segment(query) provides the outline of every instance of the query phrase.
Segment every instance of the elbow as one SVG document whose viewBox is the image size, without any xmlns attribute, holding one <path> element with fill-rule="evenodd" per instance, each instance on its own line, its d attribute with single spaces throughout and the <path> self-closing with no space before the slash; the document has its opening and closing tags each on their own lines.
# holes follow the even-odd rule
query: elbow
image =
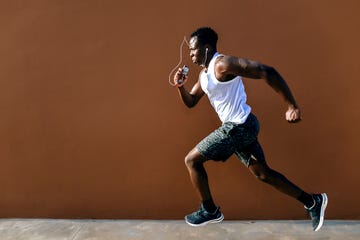
<svg viewBox="0 0 360 240">
<path fill-rule="evenodd" d="M 267 79 L 268 79 L 276 75 L 278 75 L 278 73 L 275 68 L 274 68 L 270 66 L 263 66 L 263 71 L 262 78 Z"/>
<path fill-rule="evenodd" d="M 190 109 L 194 107 L 195 107 L 196 103 L 192 103 L 194 102 L 190 103 L 185 103 L 186 107 Z"/>
<path fill-rule="evenodd" d="M 185 99 L 184 98 L 184 103 L 186 106 L 186 107 L 190 109 L 191 108 L 195 107 L 198 101 L 198 98 L 194 97 L 196 96 L 190 95 L 192 97 Z"/>
</svg>

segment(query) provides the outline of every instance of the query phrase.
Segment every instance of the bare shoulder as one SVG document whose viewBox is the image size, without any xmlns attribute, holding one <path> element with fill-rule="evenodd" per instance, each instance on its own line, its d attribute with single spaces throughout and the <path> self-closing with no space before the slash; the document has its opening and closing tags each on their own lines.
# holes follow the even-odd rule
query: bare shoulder
<svg viewBox="0 0 360 240">
<path fill-rule="evenodd" d="M 216 60 L 215 64 L 220 66 L 227 67 L 240 67 L 245 69 L 246 68 L 250 65 L 256 65 L 260 64 L 255 61 L 248 59 L 234 56 L 228 55 L 220 55 Z"/>
<path fill-rule="evenodd" d="M 237 63 L 238 59 L 238 58 L 233 56 L 227 55 L 219 55 L 215 61 L 215 67 L 218 71 L 223 72 L 224 72 L 232 68 Z"/>
<path fill-rule="evenodd" d="M 244 70 L 242 69 L 246 69 L 248 63 L 246 59 L 233 56 L 229 55 L 221 55 L 216 59 L 215 63 L 215 67 L 219 72 L 228 73 L 239 73 L 237 72 Z"/>
<path fill-rule="evenodd" d="M 260 78 L 265 65 L 262 64 L 256 61 L 244 58 L 227 55 L 225 55 L 220 58 L 216 59 L 216 67 L 218 71 L 224 73 L 233 75 L 237 75 L 246 77 L 255 78 Z"/>
<path fill-rule="evenodd" d="M 238 58 L 230 55 L 225 55 L 221 54 L 223 55 L 218 56 L 216 60 L 215 59 L 215 64 L 220 65 L 228 65 L 237 61 Z"/>
</svg>

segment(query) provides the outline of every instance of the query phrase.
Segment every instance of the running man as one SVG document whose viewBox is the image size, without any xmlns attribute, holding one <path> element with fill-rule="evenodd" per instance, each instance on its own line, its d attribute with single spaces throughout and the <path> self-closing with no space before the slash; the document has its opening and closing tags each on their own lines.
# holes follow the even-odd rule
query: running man
<svg viewBox="0 0 360 240">
<path fill-rule="evenodd" d="M 221 54 L 217 52 L 217 45 L 218 35 L 214 30 L 208 27 L 202 27 L 192 33 L 189 43 L 190 56 L 192 61 L 203 68 L 199 75 L 199 79 L 189 92 L 184 86 L 187 81 L 187 76 L 181 73 L 183 68 L 179 68 L 174 77 L 174 83 L 184 104 L 190 108 L 194 107 L 206 93 L 211 104 L 221 120 L 222 125 L 206 137 L 191 150 L 184 159 L 192 183 L 201 200 L 201 204 L 199 210 L 185 217 L 186 222 L 193 227 L 222 221 L 224 217 L 219 207 L 215 205 L 212 197 L 204 164 L 208 160 L 225 161 L 234 153 L 256 178 L 272 186 L 281 192 L 301 202 L 311 217 L 314 231 L 318 231 L 323 225 L 325 209 L 328 201 L 326 194 L 309 194 L 301 189 L 280 173 L 272 169 L 267 165 L 263 151 L 258 141 L 257 136 L 259 132 L 259 123 L 255 115 L 251 112 L 251 108 L 246 102 L 246 95 L 241 77 L 253 79 L 262 79 L 284 99 L 288 107 L 284 118 L 290 123 L 296 123 L 302 120 L 300 110 L 286 82 L 274 68 L 251 60 Z"/>
</svg>

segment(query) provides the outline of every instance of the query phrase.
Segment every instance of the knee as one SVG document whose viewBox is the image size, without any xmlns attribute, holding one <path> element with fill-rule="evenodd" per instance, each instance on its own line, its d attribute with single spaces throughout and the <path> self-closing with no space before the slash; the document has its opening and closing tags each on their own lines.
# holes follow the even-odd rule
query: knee
<svg viewBox="0 0 360 240">
<path fill-rule="evenodd" d="M 266 174 L 258 173 L 254 173 L 254 175 L 256 178 L 257 179 L 261 181 L 265 182 L 267 178 L 267 175 Z"/>
<path fill-rule="evenodd" d="M 203 163 L 203 159 L 197 154 L 192 151 L 188 153 L 185 158 L 184 161 L 187 168 L 194 168 L 202 164 Z"/>
<path fill-rule="evenodd" d="M 272 179 L 272 176 L 271 171 L 263 171 L 261 172 L 254 172 L 254 176 L 259 180 L 266 183 L 271 183 Z"/>
<path fill-rule="evenodd" d="M 190 153 L 186 155 L 184 161 L 187 168 L 193 168 L 195 164 L 195 159 Z"/>
</svg>

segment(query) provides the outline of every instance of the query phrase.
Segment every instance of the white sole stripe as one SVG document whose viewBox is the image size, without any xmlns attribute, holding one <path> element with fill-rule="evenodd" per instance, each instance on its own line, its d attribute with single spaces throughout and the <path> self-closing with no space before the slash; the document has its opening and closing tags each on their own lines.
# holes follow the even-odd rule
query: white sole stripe
<svg viewBox="0 0 360 240">
<path fill-rule="evenodd" d="M 200 224 L 193 224 L 189 222 L 186 219 L 186 223 L 190 225 L 190 226 L 197 227 L 204 226 L 210 223 L 218 223 L 222 221 L 223 221 L 224 217 L 224 216 L 222 213 L 221 216 L 219 218 L 210 220 Z"/>
<path fill-rule="evenodd" d="M 328 199 L 326 193 L 322 193 L 321 195 L 322 195 L 323 200 L 320 213 L 320 219 L 319 223 L 317 227 L 314 231 L 318 231 L 322 226 L 324 222 L 325 209 L 326 209 L 328 203 Z"/>
</svg>

